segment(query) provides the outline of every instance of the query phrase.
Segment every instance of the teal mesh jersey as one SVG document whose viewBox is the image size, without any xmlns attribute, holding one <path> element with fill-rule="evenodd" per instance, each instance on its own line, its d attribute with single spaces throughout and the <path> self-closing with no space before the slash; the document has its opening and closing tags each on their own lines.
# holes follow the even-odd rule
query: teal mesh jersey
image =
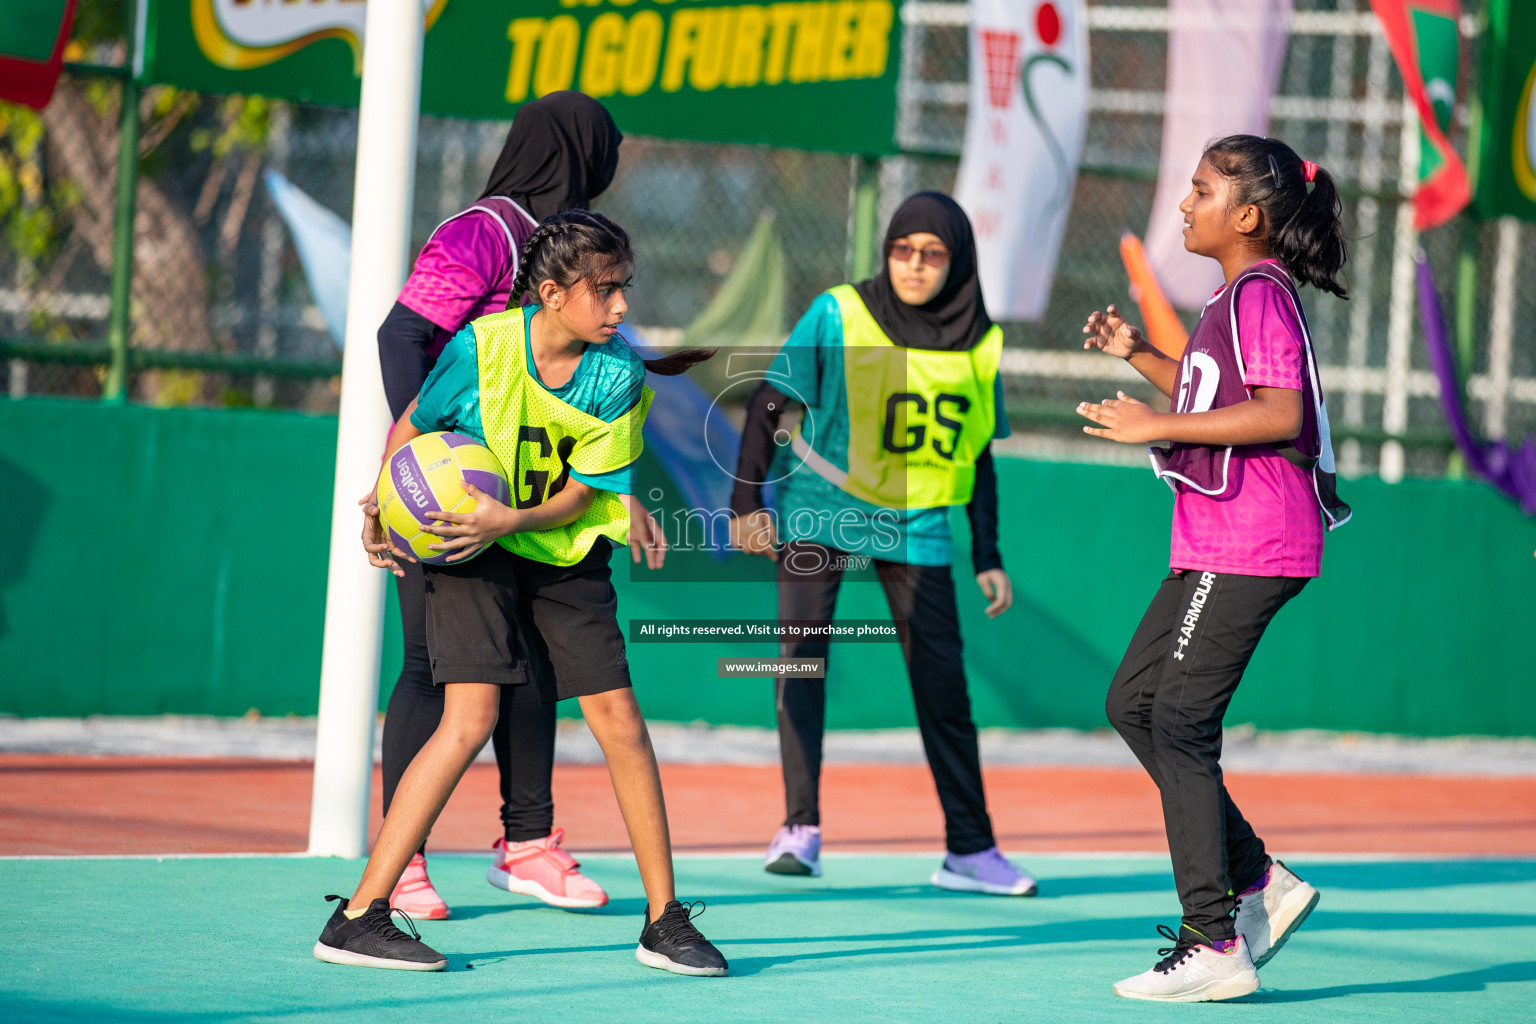
<svg viewBox="0 0 1536 1024">
<path fill-rule="evenodd" d="M 485 443 L 480 408 L 478 358 L 473 327 L 465 325 L 446 346 L 422 387 L 411 423 L 424 432 L 453 430 Z M 617 336 L 602 345 L 588 344 L 570 381 L 558 388 L 545 388 L 551 395 L 589 415 L 610 423 L 632 408 L 640 398 L 645 376 L 644 364 L 623 339 Z M 571 471 L 570 477 L 596 489 L 622 494 L 633 494 L 634 463 L 621 469 L 594 476 Z M 535 381 L 539 382 L 529 342 L 525 341 L 525 361 Z M 526 328 L 538 306 L 524 307 Z M 531 331 L 525 330 L 525 338 L 531 337 Z"/>
<path fill-rule="evenodd" d="M 852 496 L 803 465 L 781 480 L 799 461 L 788 445 L 778 447 L 768 477 L 777 481 L 774 500 L 781 539 L 811 541 L 845 552 L 915 565 L 945 565 L 953 563 L 953 545 L 948 508 L 886 509 Z M 817 452 L 841 469 L 847 469 L 848 416 L 841 315 L 835 299 L 825 292 L 813 302 L 792 332 L 776 361 L 769 381 L 793 400 L 806 403 L 804 434 Z M 999 376 L 993 397 L 998 411 L 994 438 L 1009 435 Z"/>
</svg>

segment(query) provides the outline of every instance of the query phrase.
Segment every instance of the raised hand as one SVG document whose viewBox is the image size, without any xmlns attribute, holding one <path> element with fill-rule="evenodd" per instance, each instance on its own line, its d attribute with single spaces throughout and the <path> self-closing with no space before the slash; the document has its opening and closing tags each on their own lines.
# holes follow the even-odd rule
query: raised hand
<svg viewBox="0 0 1536 1024">
<path fill-rule="evenodd" d="M 1144 443 L 1162 439 L 1160 421 L 1161 415 L 1149 406 L 1121 392 L 1117 392 L 1117 398 L 1098 403 L 1082 402 L 1075 411 L 1101 426 L 1083 428 L 1085 433 L 1124 443 Z"/>
<path fill-rule="evenodd" d="M 1083 346 L 1085 350 L 1096 348 L 1109 355 L 1124 359 L 1128 358 L 1138 350 L 1142 343 L 1142 330 L 1124 320 L 1115 305 L 1109 305 L 1104 312 L 1094 311 L 1088 318 L 1082 332 L 1087 336 Z"/>
</svg>

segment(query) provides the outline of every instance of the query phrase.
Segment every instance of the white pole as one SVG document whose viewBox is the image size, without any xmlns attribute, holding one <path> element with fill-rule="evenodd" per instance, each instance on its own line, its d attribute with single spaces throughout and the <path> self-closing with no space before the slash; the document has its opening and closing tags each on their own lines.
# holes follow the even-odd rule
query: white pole
<svg viewBox="0 0 1536 1024">
<path fill-rule="evenodd" d="M 1413 204 L 1408 198 L 1417 182 L 1419 155 L 1418 113 L 1406 97 L 1402 103 L 1400 142 L 1399 190 L 1405 198 L 1397 204 L 1388 317 L 1388 346 L 1385 367 L 1385 387 L 1382 426 L 1385 433 L 1398 436 L 1407 430 L 1409 408 L 1408 379 L 1411 368 L 1412 325 L 1415 296 L 1413 257 L 1418 241 L 1413 225 Z M 1401 441 L 1392 436 L 1380 446 L 1379 476 L 1386 483 L 1399 483 L 1405 474 L 1405 452 Z"/>
<path fill-rule="evenodd" d="M 347 320 L 342 380 L 309 850 L 310 855 L 361 857 L 366 851 L 386 572 L 369 566 L 359 543 L 361 521 L 355 501 L 373 487 L 389 421 L 374 335 L 406 278 L 419 102 L 423 27 L 421 0 L 368 0 L 365 27 L 365 59 L 360 102 Z"/>
<path fill-rule="evenodd" d="M 1379 228 L 1380 210 L 1378 200 L 1363 197 L 1356 205 L 1356 237 L 1365 240 L 1350 253 L 1351 299 L 1346 365 L 1352 370 L 1365 368 L 1369 356 L 1372 325 L 1374 321 L 1371 298 L 1375 276 L 1375 237 Z M 1369 192 L 1380 188 L 1383 174 L 1383 142 L 1390 53 L 1384 37 L 1377 34 L 1369 43 L 1362 148 L 1358 177 L 1361 187 Z M 1364 424 L 1364 393 L 1359 382 L 1364 376 L 1351 374 L 1346 376 L 1342 423 L 1357 428 Z M 1361 444 L 1351 437 L 1341 444 L 1337 459 L 1342 475 L 1352 477 L 1361 474 Z"/>
<path fill-rule="evenodd" d="M 1512 370 L 1515 296 L 1520 249 L 1520 223 L 1513 217 L 1502 217 L 1498 222 L 1498 244 L 1491 301 L 1490 338 L 1488 356 L 1487 387 L 1485 393 L 1484 432 L 1489 439 L 1504 439 L 1507 434 L 1506 416 Z"/>
</svg>

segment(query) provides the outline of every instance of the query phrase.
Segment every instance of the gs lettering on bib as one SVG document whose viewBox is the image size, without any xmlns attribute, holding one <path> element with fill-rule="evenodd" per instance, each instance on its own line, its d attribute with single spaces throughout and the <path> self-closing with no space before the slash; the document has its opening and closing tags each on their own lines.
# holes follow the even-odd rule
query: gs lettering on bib
<svg viewBox="0 0 1536 1024">
<path fill-rule="evenodd" d="M 564 435 L 553 441 L 548 427 L 520 424 L 518 428 L 512 475 L 512 497 L 516 508 L 525 509 L 537 506 L 560 492 L 569 478 L 571 468 L 569 460 L 577 440 L 573 435 Z"/>
<path fill-rule="evenodd" d="M 965 427 L 964 417 L 976 404 L 969 395 L 940 392 L 929 398 L 918 392 L 902 391 L 892 393 L 886 398 L 882 431 L 881 448 L 891 454 L 905 454 L 929 450 L 942 459 L 953 461 L 961 446 L 961 437 Z"/>
<path fill-rule="evenodd" d="M 849 422 L 848 468 L 844 471 L 813 450 L 797 430 L 791 444 L 808 467 L 843 490 L 873 504 L 902 509 L 939 507 L 969 502 L 974 486 L 976 461 L 991 441 L 995 427 L 994 386 L 1002 351 L 1002 330 L 994 326 L 973 348 L 959 353 L 898 347 L 884 333 L 852 286 L 842 284 L 829 292 L 838 303 L 843 326 L 843 354 Z"/>
<path fill-rule="evenodd" d="M 513 506 L 520 509 L 534 508 L 560 493 L 568 483 L 572 471 L 595 476 L 625 467 L 638 458 L 643 448 L 642 426 L 655 392 L 645 386 L 634 408 L 610 423 L 559 400 L 534 380 L 526 364 L 525 313 L 520 307 L 474 320 L 480 383 L 481 414 L 487 445 L 509 471 Z M 572 565 L 585 556 L 600 536 L 626 544 L 630 516 L 618 496 L 601 490 L 584 515 L 562 527 L 513 534 L 498 541 L 512 553 L 551 564 Z"/>
</svg>

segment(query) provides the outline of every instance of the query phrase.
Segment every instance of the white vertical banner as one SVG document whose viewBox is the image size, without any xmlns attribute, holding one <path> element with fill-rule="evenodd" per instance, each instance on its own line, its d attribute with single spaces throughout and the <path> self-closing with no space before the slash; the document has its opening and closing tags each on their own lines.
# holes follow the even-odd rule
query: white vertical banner
<svg viewBox="0 0 1536 1024">
<path fill-rule="evenodd" d="M 971 0 L 969 111 L 955 197 L 970 216 L 976 235 L 980 276 L 989 312 L 995 319 L 1036 321 L 1044 316 L 1072 199 L 1088 116 L 1089 52 L 1084 0 Z"/>
<path fill-rule="evenodd" d="M 1221 268 L 1212 260 L 1185 251 L 1183 243 L 1183 216 L 1177 207 L 1190 190 L 1192 177 L 1207 143 L 1222 135 L 1237 133 L 1264 135 L 1268 128 L 1270 103 L 1278 84 L 1288 42 L 1291 0 L 1169 0 L 1169 42 L 1164 119 L 1159 174 L 1144 244 L 1151 266 L 1173 305 L 1185 309 L 1201 309 L 1222 281 Z"/>
</svg>

